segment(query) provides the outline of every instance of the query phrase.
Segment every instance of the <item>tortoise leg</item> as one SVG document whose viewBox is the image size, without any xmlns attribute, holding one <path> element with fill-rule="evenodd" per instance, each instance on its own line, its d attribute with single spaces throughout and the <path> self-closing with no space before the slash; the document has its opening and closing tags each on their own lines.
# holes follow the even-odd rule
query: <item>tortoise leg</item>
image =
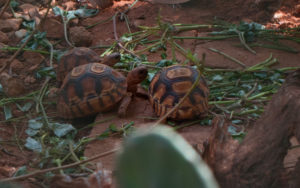
<svg viewBox="0 0 300 188">
<path fill-rule="evenodd" d="M 124 98 L 122 100 L 118 110 L 118 116 L 121 117 L 125 117 L 126 115 L 127 109 L 129 105 L 132 100 L 132 93 L 128 92 Z"/>
</svg>

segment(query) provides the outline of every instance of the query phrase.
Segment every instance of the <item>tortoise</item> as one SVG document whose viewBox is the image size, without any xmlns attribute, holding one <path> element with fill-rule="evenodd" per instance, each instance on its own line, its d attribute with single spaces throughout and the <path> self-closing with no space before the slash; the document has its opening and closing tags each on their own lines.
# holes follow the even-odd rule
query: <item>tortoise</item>
<svg viewBox="0 0 300 188">
<path fill-rule="evenodd" d="M 65 78 L 59 92 L 60 93 L 57 105 L 58 115 L 63 118 L 68 119 L 79 118 L 94 115 L 100 112 L 106 112 L 111 110 L 120 103 L 120 107 L 118 112 L 119 116 L 124 116 L 126 112 L 127 107 L 130 103 L 132 94 L 137 90 L 133 89 L 126 89 L 132 87 L 126 87 L 129 85 L 136 85 L 146 78 L 148 72 L 146 68 L 143 66 L 138 67 L 129 72 L 127 78 L 117 71 L 106 65 L 98 63 L 90 63 L 75 67 Z"/>
<path fill-rule="evenodd" d="M 120 61 L 120 54 L 116 52 L 109 55 L 105 57 L 101 60 L 97 53 L 92 50 L 88 48 L 84 47 L 76 47 L 66 53 L 60 58 L 57 69 L 57 79 L 59 86 L 62 83 L 66 75 L 75 67 L 85 64 L 98 62 L 101 63 L 111 66 Z"/>
<path fill-rule="evenodd" d="M 164 68 L 155 75 L 152 80 L 149 86 L 149 99 L 152 106 L 156 115 L 160 117 L 164 115 L 176 105 L 184 96 L 189 90 L 197 78 L 200 73 L 198 70 L 190 66 L 180 65 L 173 65 Z M 200 80 L 198 84 L 192 91 L 189 96 L 185 99 L 181 106 L 167 117 L 170 119 L 180 121 L 185 120 L 204 117 L 208 111 L 208 100 L 209 90 L 206 83 L 204 77 L 200 74 Z"/>
</svg>

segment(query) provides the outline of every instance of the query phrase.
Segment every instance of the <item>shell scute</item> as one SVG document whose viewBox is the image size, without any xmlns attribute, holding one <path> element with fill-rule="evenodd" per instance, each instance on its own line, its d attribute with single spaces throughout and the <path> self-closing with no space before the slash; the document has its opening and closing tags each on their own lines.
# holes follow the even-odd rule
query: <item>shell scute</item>
<svg viewBox="0 0 300 188">
<path fill-rule="evenodd" d="M 156 74 L 152 80 L 149 86 L 149 92 L 150 102 L 157 116 L 163 116 L 177 104 L 184 96 L 190 89 L 200 73 L 199 71 L 189 66 L 177 65 L 166 67 Z M 183 102 L 179 108 L 171 114 L 168 118 L 175 120 L 184 120 L 188 119 L 201 118 L 207 114 L 208 110 L 208 100 L 209 90 L 207 86 L 203 76 L 201 74 L 200 80 L 197 86 L 191 93 Z"/>
<path fill-rule="evenodd" d="M 120 73 L 105 65 L 97 63 L 91 63 L 76 67 L 67 75 L 60 90 L 61 92 L 60 98 L 57 107 L 60 116 L 66 118 L 73 118 L 82 117 L 95 114 L 101 112 L 110 111 L 123 97 L 127 91 L 127 85 L 126 78 Z M 79 74 L 74 74 L 74 72 L 82 72 Z"/>
<path fill-rule="evenodd" d="M 84 47 L 76 47 L 78 48 L 74 48 L 65 53 L 60 59 L 58 63 L 57 72 L 57 80 L 58 82 L 62 82 L 67 74 L 75 67 L 77 67 L 81 65 L 95 62 L 99 62 L 101 60 L 99 56 L 92 50 L 88 48 Z"/>
</svg>

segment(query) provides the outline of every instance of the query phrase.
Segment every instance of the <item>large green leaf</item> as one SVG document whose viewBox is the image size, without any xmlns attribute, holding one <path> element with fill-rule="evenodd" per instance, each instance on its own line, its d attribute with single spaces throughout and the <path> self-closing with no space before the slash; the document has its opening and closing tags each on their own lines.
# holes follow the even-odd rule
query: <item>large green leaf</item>
<svg viewBox="0 0 300 188">
<path fill-rule="evenodd" d="M 169 127 L 156 127 L 149 131 L 141 131 L 126 140 L 117 161 L 117 180 L 119 188 L 186 188 L 217 188 L 218 186 L 214 177 L 209 168 L 201 158 L 199 154 L 178 134 Z"/>
<path fill-rule="evenodd" d="M 73 131 L 77 130 L 70 124 L 60 123 L 52 123 L 51 122 L 50 127 L 53 131 L 56 136 L 61 137 L 62 137 L 66 135 L 72 131 Z"/>
<path fill-rule="evenodd" d="M 40 153 L 42 152 L 42 146 L 40 142 L 30 137 L 29 136 L 26 140 L 25 147 L 33 151 Z"/>
</svg>

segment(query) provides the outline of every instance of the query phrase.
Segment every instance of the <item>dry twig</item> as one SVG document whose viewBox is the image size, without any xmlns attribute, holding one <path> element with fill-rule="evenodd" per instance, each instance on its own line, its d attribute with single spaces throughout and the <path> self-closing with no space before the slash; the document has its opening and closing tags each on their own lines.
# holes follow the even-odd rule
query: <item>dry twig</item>
<svg viewBox="0 0 300 188">
<path fill-rule="evenodd" d="M 84 160 L 77 162 L 66 165 L 63 166 L 50 168 L 42 170 L 39 170 L 35 172 L 20 176 L 16 177 L 9 178 L 3 179 L 0 180 L 0 182 L 7 182 L 21 180 L 27 178 L 36 176 L 42 174 L 44 174 L 51 171 L 55 171 L 63 169 L 70 168 L 86 163 L 97 159 L 105 156 L 110 155 L 114 153 L 120 149 L 118 148 L 116 148 L 109 151 L 105 152 L 104 152 L 100 154 L 94 156 L 89 159 Z"/>
</svg>

